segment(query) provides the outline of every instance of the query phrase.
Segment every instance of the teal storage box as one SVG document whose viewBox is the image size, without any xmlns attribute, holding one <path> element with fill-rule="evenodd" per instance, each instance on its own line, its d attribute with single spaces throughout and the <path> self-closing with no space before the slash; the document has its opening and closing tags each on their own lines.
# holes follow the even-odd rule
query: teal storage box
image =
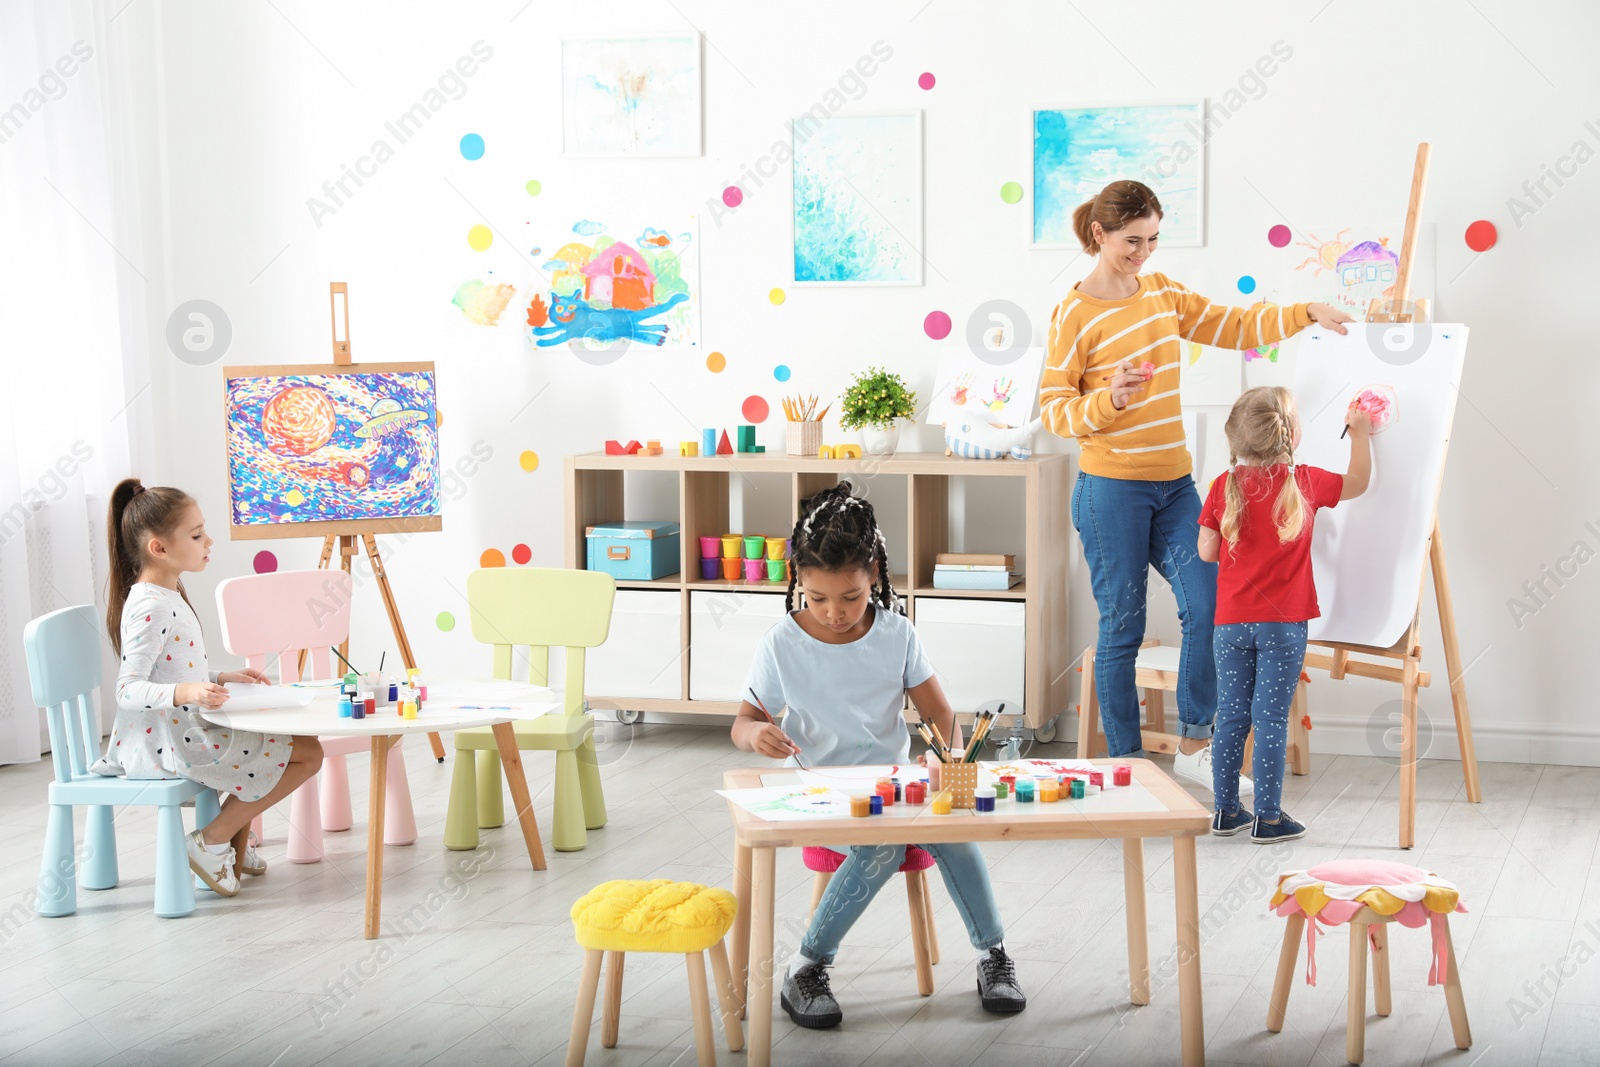
<svg viewBox="0 0 1600 1067">
<path fill-rule="evenodd" d="M 680 528 L 677 522 L 623 521 L 589 526 L 586 531 L 587 549 L 586 569 L 605 572 L 621 580 L 651 580 L 678 573 L 681 567 Z"/>
</svg>

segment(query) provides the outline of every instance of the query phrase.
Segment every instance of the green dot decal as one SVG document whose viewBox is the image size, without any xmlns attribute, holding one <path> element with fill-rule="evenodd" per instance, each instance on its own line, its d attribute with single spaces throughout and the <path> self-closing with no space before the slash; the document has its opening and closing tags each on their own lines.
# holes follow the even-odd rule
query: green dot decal
<svg viewBox="0 0 1600 1067">
<path fill-rule="evenodd" d="M 439 613 L 436 617 L 436 626 L 442 631 L 447 632 L 451 631 L 455 627 L 456 621 L 452 613 L 445 611 Z"/>
<path fill-rule="evenodd" d="M 1019 203 L 1023 195 L 1023 187 L 1014 180 L 1003 184 L 1000 191 L 1001 198 L 1005 203 L 1012 204 Z"/>
</svg>

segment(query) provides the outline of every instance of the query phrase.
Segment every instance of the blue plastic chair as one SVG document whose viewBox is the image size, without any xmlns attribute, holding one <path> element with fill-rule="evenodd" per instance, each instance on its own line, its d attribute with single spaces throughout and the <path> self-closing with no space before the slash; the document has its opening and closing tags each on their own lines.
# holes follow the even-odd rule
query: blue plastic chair
<svg viewBox="0 0 1600 1067">
<path fill-rule="evenodd" d="M 23 633 L 34 701 L 47 715 L 55 777 L 48 790 L 50 809 L 36 902 L 41 916 L 63 916 L 75 913 L 77 883 L 73 807 L 88 806 L 81 883 L 90 890 L 110 889 L 119 883 L 113 816 L 114 805 L 157 805 L 155 914 L 167 918 L 185 917 L 196 909 L 194 882 L 188 864 L 181 804 L 194 799 L 197 825 L 204 825 L 218 813 L 216 792 L 186 779 L 132 780 L 95 775 L 88 767 L 99 757 L 100 736 L 92 695 L 101 677 L 101 622 L 93 605 L 81 605 L 55 611 L 28 622 Z"/>
</svg>

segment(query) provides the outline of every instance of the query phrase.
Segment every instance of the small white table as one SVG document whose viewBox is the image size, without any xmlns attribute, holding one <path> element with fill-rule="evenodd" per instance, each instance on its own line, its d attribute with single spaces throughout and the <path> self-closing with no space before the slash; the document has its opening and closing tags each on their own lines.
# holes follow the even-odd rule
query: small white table
<svg viewBox="0 0 1600 1067">
<path fill-rule="evenodd" d="M 322 692 L 305 706 L 231 712 L 227 708 L 201 709 L 202 716 L 214 724 L 242 730 L 304 736 L 366 736 L 371 738 L 371 763 L 364 937 L 378 938 L 380 925 L 386 780 L 389 748 L 407 735 L 484 726 L 492 728 L 534 870 L 547 868 L 512 722 L 560 710 L 560 696 L 547 688 L 513 682 L 490 681 L 441 683 L 429 686 L 430 698 L 414 720 L 398 716 L 395 705 L 380 707 L 374 715 L 359 719 L 339 717 L 336 691 Z"/>
</svg>

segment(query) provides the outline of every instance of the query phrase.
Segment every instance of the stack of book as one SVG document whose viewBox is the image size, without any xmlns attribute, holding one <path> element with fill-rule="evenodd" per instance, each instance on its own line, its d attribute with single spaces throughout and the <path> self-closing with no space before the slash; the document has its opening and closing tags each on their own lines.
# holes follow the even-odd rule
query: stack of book
<svg viewBox="0 0 1600 1067">
<path fill-rule="evenodd" d="M 1015 571 L 1016 556 L 1007 554 L 938 553 L 936 557 L 933 584 L 935 589 L 1004 591 L 1022 582 L 1023 575 Z"/>
</svg>

